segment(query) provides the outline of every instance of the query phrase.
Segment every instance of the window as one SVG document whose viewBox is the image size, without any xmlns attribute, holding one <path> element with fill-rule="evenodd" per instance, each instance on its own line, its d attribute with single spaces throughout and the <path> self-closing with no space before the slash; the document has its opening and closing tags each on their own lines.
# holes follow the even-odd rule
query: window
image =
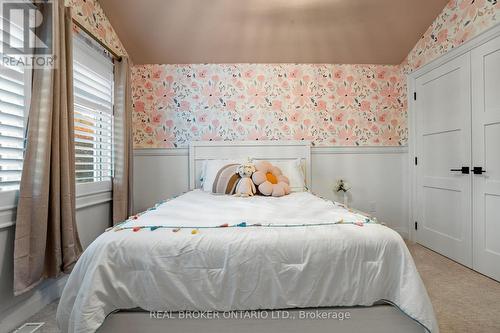
<svg viewBox="0 0 500 333">
<path fill-rule="evenodd" d="M 7 67 L 0 65 L 0 192 L 10 191 L 19 189 L 22 171 L 25 145 L 25 136 L 31 88 L 31 70 L 20 67 Z M 9 39 L 11 43 L 22 43 L 23 37 L 23 30 L 17 25 L 11 22 Z M 0 17 L 0 39 L 3 38 L 4 31 L 2 29 L 4 19 Z M 5 57 L 0 51 L 0 59 Z"/>
<path fill-rule="evenodd" d="M 74 105 L 75 148 L 76 158 L 76 183 L 86 183 L 106 181 L 111 180 L 113 169 L 112 137 L 113 129 L 113 86 L 114 82 L 113 63 L 109 57 L 88 44 L 79 36 L 75 36 L 73 45 Z"/>
</svg>

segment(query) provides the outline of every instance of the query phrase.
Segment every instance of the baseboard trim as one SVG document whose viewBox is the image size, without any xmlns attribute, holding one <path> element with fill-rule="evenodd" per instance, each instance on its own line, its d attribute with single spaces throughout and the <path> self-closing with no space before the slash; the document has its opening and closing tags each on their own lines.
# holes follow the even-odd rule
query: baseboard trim
<svg viewBox="0 0 500 333">
<path fill-rule="evenodd" d="M 66 275 L 58 279 L 48 283 L 47 285 L 37 290 L 29 297 L 19 302 L 6 310 L 3 310 L 0 319 L 0 333 L 6 333 L 12 331 L 24 323 L 29 318 L 60 297 L 69 276 Z"/>
</svg>

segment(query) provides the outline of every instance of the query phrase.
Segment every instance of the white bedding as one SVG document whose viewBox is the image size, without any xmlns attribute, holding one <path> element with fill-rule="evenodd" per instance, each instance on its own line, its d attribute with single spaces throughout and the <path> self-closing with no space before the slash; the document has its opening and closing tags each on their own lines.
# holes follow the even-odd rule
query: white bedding
<svg viewBox="0 0 500 333">
<path fill-rule="evenodd" d="M 372 305 L 379 300 L 388 300 L 432 332 L 439 332 L 431 303 L 405 243 L 397 233 L 386 227 L 375 223 L 366 223 L 361 226 L 349 223 L 365 222 L 365 217 L 349 212 L 343 208 L 306 192 L 296 193 L 280 198 L 257 197 L 243 198 L 216 195 L 195 190 L 158 206 L 135 219 L 122 224 L 120 228 L 151 226 L 185 227 L 175 232 L 170 228 L 110 231 L 103 234 L 88 247 L 76 265 L 68 280 L 58 307 L 57 322 L 63 332 L 93 332 L 102 324 L 107 314 L 115 310 L 139 307 L 146 310 L 218 310 L 279 309 L 301 307 Z M 265 225 L 260 227 L 203 228 L 243 223 Z M 344 224 L 332 224 L 342 220 Z"/>
</svg>

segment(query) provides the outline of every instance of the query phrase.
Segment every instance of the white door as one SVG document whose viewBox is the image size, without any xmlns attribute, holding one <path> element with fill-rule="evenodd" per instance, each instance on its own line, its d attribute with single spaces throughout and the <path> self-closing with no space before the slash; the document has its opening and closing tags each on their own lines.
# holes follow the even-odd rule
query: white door
<svg viewBox="0 0 500 333">
<path fill-rule="evenodd" d="M 417 198 L 416 212 L 418 227 L 416 233 L 417 242 L 467 266 L 472 267 L 471 203 L 471 175 L 457 170 L 471 165 L 471 119 L 470 80 L 470 54 L 466 54 L 447 63 L 421 76 L 416 79 L 416 149 L 418 161 L 416 183 Z"/>
<path fill-rule="evenodd" d="M 471 55 L 473 100 L 472 126 L 473 140 L 473 166 L 483 168 L 487 173 L 473 175 L 473 236 L 474 250 L 473 269 L 500 281 L 500 36 L 473 50 Z"/>
</svg>

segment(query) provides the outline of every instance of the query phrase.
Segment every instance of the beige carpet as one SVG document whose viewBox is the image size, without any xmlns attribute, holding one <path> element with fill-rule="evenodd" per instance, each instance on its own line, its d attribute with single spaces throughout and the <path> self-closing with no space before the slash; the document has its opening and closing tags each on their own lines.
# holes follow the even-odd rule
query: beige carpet
<svg viewBox="0 0 500 333">
<path fill-rule="evenodd" d="M 441 333 L 500 333 L 500 283 L 495 281 L 450 260 L 420 245 L 407 243 L 431 299 L 439 324 Z"/>
<path fill-rule="evenodd" d="M 441 333 L 500 333 L 500 283 L 490 279 L 478 273 L 468 269 L 442 256 L 419 245 L 408 243 L 408 246 L 427 289 L 431 299 L 438 319 Z M 53 303 L 28 320 L 27 322 L 43 322 L 47 323 L 36 333 L 53 333 L 57 332 L 55 324 L 55 313 L 57 304 Z"/>
</svg>

